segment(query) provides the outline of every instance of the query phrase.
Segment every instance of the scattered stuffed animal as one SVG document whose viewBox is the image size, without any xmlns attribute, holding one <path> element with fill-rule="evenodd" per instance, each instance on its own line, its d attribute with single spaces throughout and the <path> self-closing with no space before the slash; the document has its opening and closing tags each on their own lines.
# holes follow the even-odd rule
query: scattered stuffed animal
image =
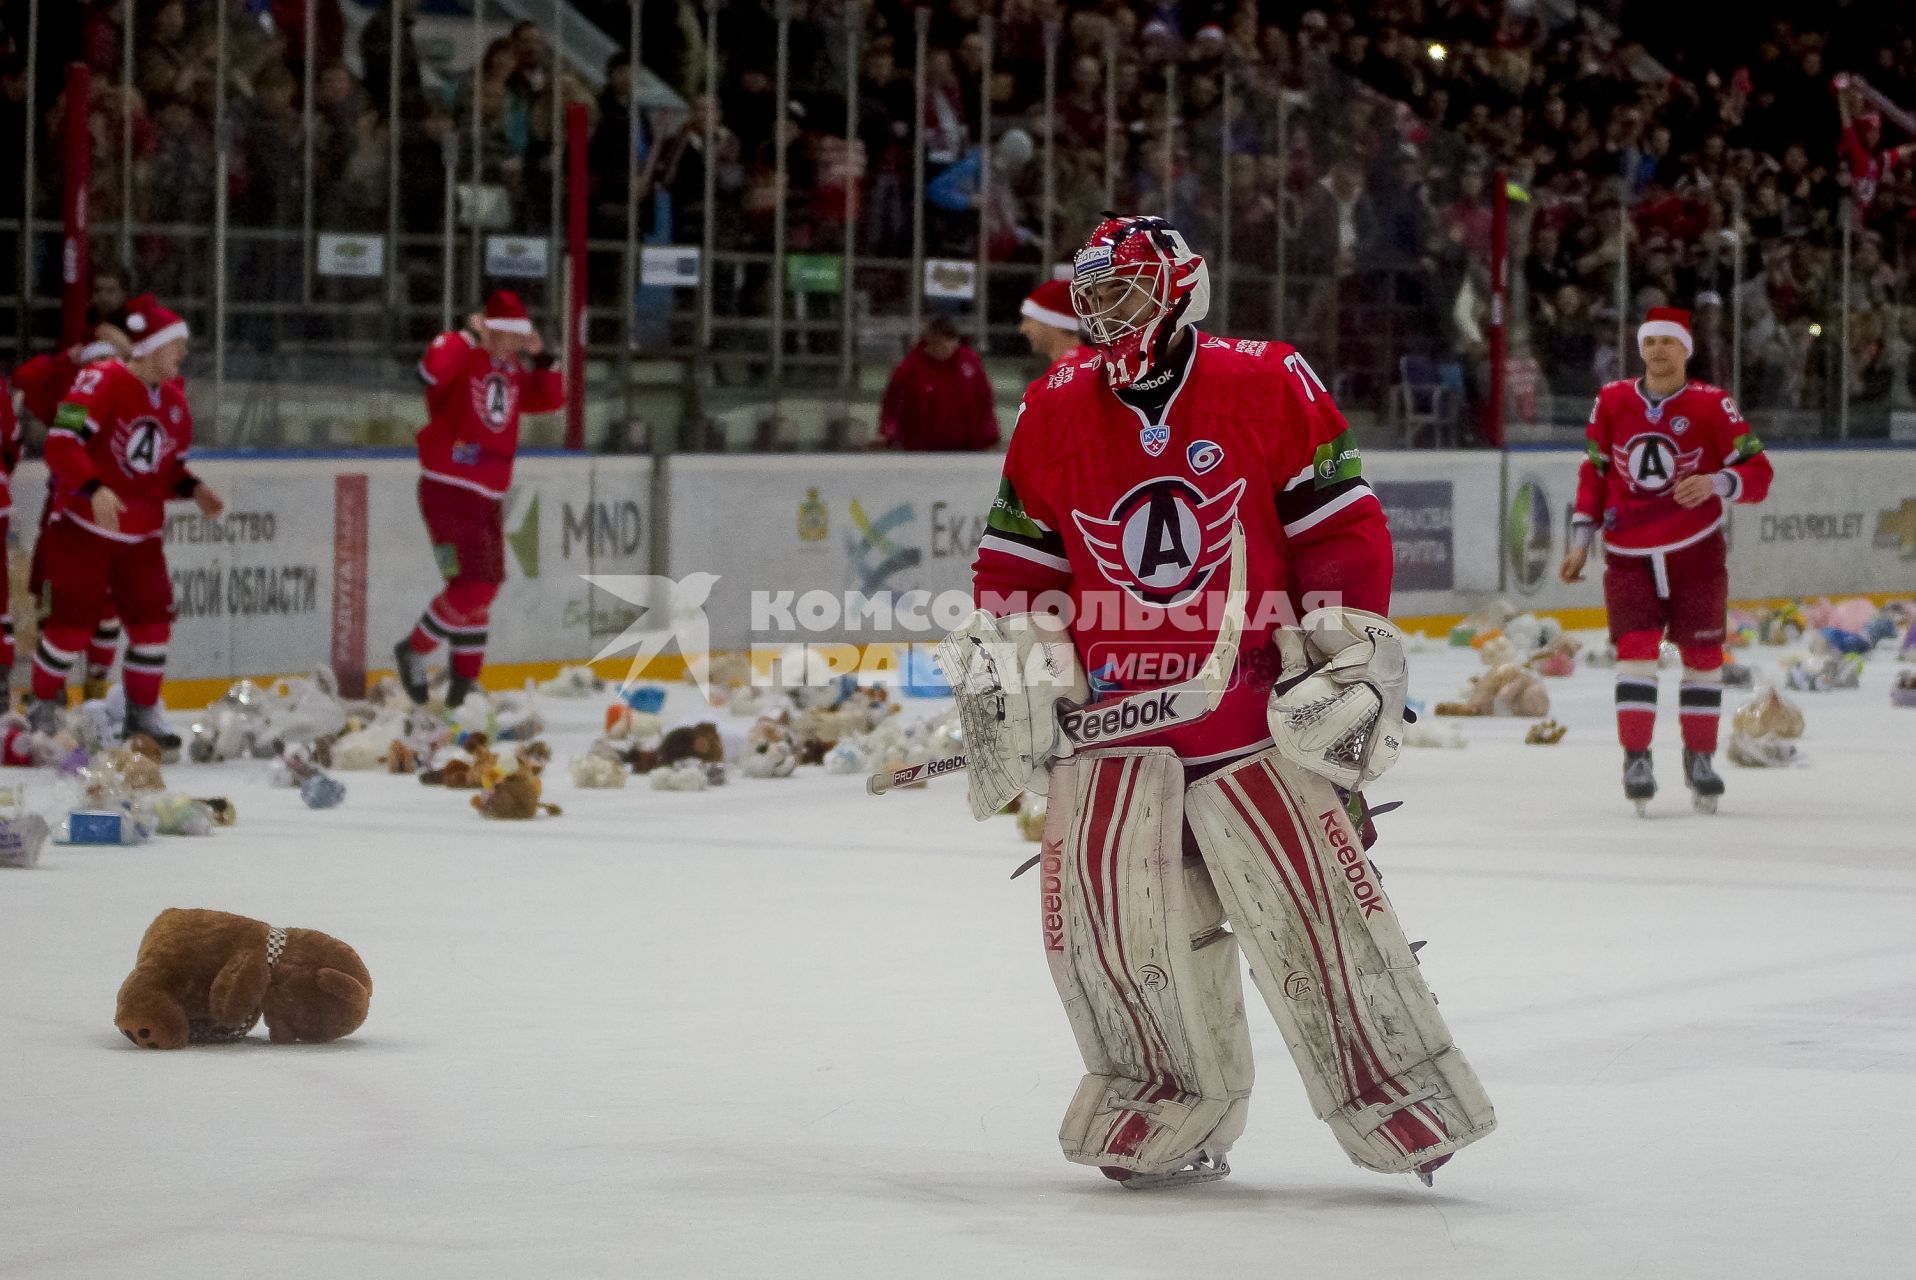
<svg viewBox="0 0 1916 1280">
<path fill-rule="evenodd" d="M 1761 643 L 1768 645 L 1792 644 L 1802 637 L 1806 629 L 1806 623 L 1800 608 L 1794 604 L 1787 604 L 1776 609 L 1768 609 L 1760 611 L 1757 618 L 1757 636 Z"/>
<path fill-rule="evenodd" d="M 371 771 L 383 768 L 391 770 L 391 751 L 397 726 L 392 720 L 384 720 L 346 733 L 328 743 L 324 737 L 315 741 L 315 759 L 331 767 L 346 771 Z"/>
<path fill-rule="evenodd" d="M 165 793 L 154 802 L 156 828 L 159 834 L 168 835 L 200 836 L 209 835 L 216 821 L 212 808 L 204 802 L 179 793 Z"/>
<path fill-rule="evenodd" d="M 1856 632 L 1833 627 L 1824 627 L 1810 633 L 1808 645 L 1811 653 L 1819 657 L 1826 657 L 1831 654 L 1850 655 L 1865 655 L 1875 646 L 1873 641 Z"/>
<path fill-rule="evenodd" d="M 236 808 L 230 800 L 224 797 L 198 797 L 199 803 L 206 805 L 212 815 L 215 826 L 231 826 L 236 824 Z"/>
<path fill-rule="evenodd" d="M 1575 655 L 1577 642 L 1574 637 L 1564 637 L 1551 646 L 1541 650 L 1530 659 L 1528 664 L 1531 670 L 1546 678 L 1564 678 L 1574 674 L 1576 665 Z"/>
<path fill-rule="evenodd" d="M 1720 670 L 1723 687 L 1727 689 L 1742 689 L 1753 688 L 1755 683 L 1755 674 L 1753 669 L 1747 665 L 1727 660 Z"/>
<path fill-rule="evenodd" d="M 1820 659 L 1794 653 L 1784 659 L 1785 685 L 1796 691 L 1825 691 L 1857 688 L 1863 666 L 1862 656 L 1852 654 L 1832 654 Z"/>
<path fill-rule="evenodd" d="M 1545 719 L 1531 726 L 1524 739 L 1526 745 L 1554 745 L 1560 742 L 1567 732 L 1566 727 L 1552 719 Z"/>
<path fill-rule="evenodd" d="M 190 1045 L 242 1040 L 263 1017 L 273 1044 L 330 1042 L 351 1034 L 366 1021 L 372 988 L 370 976 L 359 956 L 344 942 L 314 930 L 273 928 L 264 922 L 214 910 L 164 910 L 143 935 L 135 967 L 119 990 L 114 1022 L 132 1044 L 149 1049 L 175 1049 Z"/>
<path fill-rule="evenodd" d="M 1474 678 L 1464 701 L 1439 702 L 1433 710 L 1438 716 L 1472 716 L 1505 715 L 1527 718 L 1541 717 L 1549 713 L 1549 696 L 1540 679 L 1532 673 L 1512 664 L 1504 664 Z"/>
<path fill-rule="evenodd" d="M 502 778 L 479 795 L 472 798 L 472 806 L 489 819 L 526 820 L 536 817 L 542 812 L 557 816 L 562 812 L 559 806 L 541 801 L 542 785 L 539 775 L 528 762 L 522 762 L 514 772 Z"/>
<path fill-rule="evenodd" d="M 1496 635 L 1478 647 L 1479 657 L 1486 667 L 1496 667 L 1521 661 L 1517 646 L 1506 636 Z"/>
<path fill-rule="evenodd" d="M 688 757 L 668 766 L 662 765 L 649 772 L 649 784 L 654 791 L 702 791 L 710 785 L 706 770 L 706 762 L 694 757 Z"/>
<path fill-rule="evenodd" d="M 1732 717 L 1732 731 L 1752 738 L 1771 737 L 1794 740 L 1803 734 L 1806 725 L 1801 710 L 1772 687 L 1766 690 L 1736 710 Z"/>
<path fill-rule="evenodd" d="M 717 787 L 726 785 L 730 776 L 728 766 L 722 762 L 707 762 L 703 765 L 708 787 Z"/>
<path fill-rule="evenodd" d="M 157 740 L 149 734 L 141 732 L 128 737 L 122 745 L 124 749 L 151 762 L 156 766 L 163 762 L 163 750 Z"/>
<path fill-rule="evenodd" d="M 866 753 L 858 744 L 849 741 L 840 743 L 828 750 L 823 762 L 826 773 L 836 775 L 849 775 L 868 772 L 868 761 Z"/>
<path fill-rule="evenodd" d="M 268 770 L 268 785 L 279 787 L 299 787 L 309 778 L 320 774 L 321 768 L 306 748 L 294 745 L 287 747 L 273 760 Z"/>
<path fill-rule="evenodd" d="M 569 770 L 574 786 L 583 789 L 620 789 L 626 785 L 627 770 L 619 759 L 592 752 L 574 757 L 569 761 Z"/>
<path fill-rule="evenodd" d="M 801 767 L 822 765 L 830 748 L 823 742 L 815 738 L 807 738 L 798 742 L 796 749 L 797 764 Z"/>
<path fill-rule="evenodd" d="M 1916 707 L 1916 671 L 1900 671 L 1897 676 L 1890 690 L 1890 699 L 1892 706 L 1905 707 Z"/>
<path fill-rule="evenodd" d="M 605 687 L 605 681 L 599 677 L 587 666 L 562 667 L 558 674 L 537 686 L 537 692 L 545 696 L 559 698 L 584 698 L 602 693 Z"/>
<path fill-rule="evenodd" d="M 92 760 L 92 767 L 97 771 L 109 771 L 118 776 L 129 792 L 158 792 L 166 789 L 158 762 L 125 746 L 106 750 Z"/>
<path fill-rule="evenodd" d="M 1777 735 L 1755 736 L 1736 732 L 1731 734 L 1726 754 L 1731 763 L 1744 767 L 1770 768 L 1791 766 L 1800 762 L 1801 758 L 1797 744 Z"/>
<path fill-rule="evenodd" d="M 740 769 L 745 776 L 753 778 L 783 778 L 792 776 L 798 764 L 797 752 L 789 736 L 760 740 L 753 742 L 742 758 Z"/>
<path fill-rule="evenodd" d="M 440 768 L 424 770 L 419 776 L 421 784 L 443 786 L 449 789 L 478 790 L 485 786 L 488 770 L 498 770 L 497 760 L 489 748 L 484 735 L 474 734 L 469 737 L 463 747 L 469 755 L 452 757 Z"/>
<path fill-rule="evenodd" d="M 659 737 L 663 731 L 663 725 L 659 715 L 635 710 L 622 702 L 610 704 L 606 709 L 604 719 L 604 736 L 617 740 L 649 740 Z"/>
<path fill-rule="evenodd" d="M 390 742 L 385 760 L 388 772 L 400 775 L 418 773 L 420 766 L 420 753 L 414 748 L 402 739 L 395 738 Z"/>
<path fill-rule="evenodd" d="M 692 758 L 706 762 L 722 762 L 724 758 L 724 746 L 716 725 L 710 722 L 701 722 L 694 725 L 678 727 L 665 734 L 659 747 L 659 763 L 670 766 Z"/>
<path fill-rule="evenodd" d="M 345 799 L 346 789 L 345 784 L 322 772 L 305 779 L 300 785 L 299 790 L 302 801 L 310 809 L 322 810 L 336 807 Z"/>
</svg>

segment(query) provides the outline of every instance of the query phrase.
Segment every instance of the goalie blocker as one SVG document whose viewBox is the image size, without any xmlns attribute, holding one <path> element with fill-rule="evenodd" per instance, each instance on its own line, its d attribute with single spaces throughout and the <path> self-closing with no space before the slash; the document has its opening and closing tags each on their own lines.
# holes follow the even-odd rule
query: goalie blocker
<svg viewBox="0 0 1916 1280">
<path fill-rule="evenodd" d="M 1086 1068 L 1060 1132 L 1063 1154 L 1135 1186 L 1215 1178 L 1229 1171 L 1225 1155 L 1246 1124 L 1252 1069 L 1237 956 L 1240 946 L 1305 1083 L 1310 1101 L 1354 1163 L 1377 1172 L 1429 1174 L 1453 1152 L 1492 1131 L 1495 1113 L 1474 1073 L 1454 1045 L 1392 909 L 1331 784 L 1268 749 L 1185 789 L 1182 764 L 1165 748 L 1090 750 L 1054 767 L 1040 878 L 1044 946 Z"/>
</svg>

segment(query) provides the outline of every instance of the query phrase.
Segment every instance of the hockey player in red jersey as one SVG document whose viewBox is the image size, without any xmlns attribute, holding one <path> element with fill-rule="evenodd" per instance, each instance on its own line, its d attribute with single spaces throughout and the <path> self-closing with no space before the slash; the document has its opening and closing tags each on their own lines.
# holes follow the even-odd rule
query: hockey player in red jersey
<svg viewBox="0 0 1916 1280">
<path fill-rule="evenodd" d="M 45 531 L 43 565 L 50 601 L 33 667 L 30 716 L 37 730 L 56 729 L 69 669 L 81 655 L 110 594 L 119 609 L 129 641 L 124 663 L 125 732 L 150 734 L 170 751 L 180 743 L 161 718 L 159 703 L 169 641 L 173 600 L 163 546 L 164 504 L 176 498 L 191 498 L 209 519 L 224 512 L 223 499 L 186 467 L 193 427 L 180 372 L 187 348 L 188 325 L 147 294 L 128 303 L 129 358 L 91 364 L 78 374 L 49 431 L 45 450 L 56 508 Z"/>
<path fill-rule="evenodd" d="M 424 704 L 429 692 L 425 660 L 442 642 L 449 647 L 451 672 L 445 700 L 448 709 L 459 706 L 481 674 L 491 605 L 505 574 L 501 503 L 510 486 L 522 415 L 552 412 L 564 406 L 565 382 L 516 294 L 500 290 L 489 299 L 484 314 L 470 317 L 468 329 L 439 335 L 419 365 L 430 419 L 416 439 L 422 471 L 418 492 L 420 506 L 445 586 L 427 605 L 411 633 L 394 647 L 399 679 L 414 703 Z"/>
<path fill-rule="evenodd" d="M 126 358 L 132 347 L 123 327 L 125 316 L 118 314 L 96 325 L 92 341 L 32 357 L 16 369 L 13 379 L 27 410 L 43 427 L 51 428 L 61 405 L 82 369 L 103 360 Z M 87 646 L 82 696 L 87 699 L 104 698 L 122 634 L 122 625 L 109 600 L 106 614 L 96 624 Z M 37 601 L 44 601 L 43 538 L 36 538 L 29 577 L 29 594 Z M 48 498 L 42 507 L 40 529 L 41 535 L 58 505 L 50 476 Z M 11 625 L 7 626 L 7 649 L 11 651 Z"/>
<path fill-rule="evenodd" d="M 1241 945 L 1320 1116 L 1360 1167 L 1425 1176 L 1495 1124 L 1489 1101 L 1443 1025 L 1364 850 L 1361 787 L 1388 768 L 1399 752 L 1407 677 L 1401 634 L 1386 618 L 1394 558 L 1385 519 L 1350 429 L 1305 357 L 1281 342 L 1218 338 L 1198 331 L 1210 297 L 1206 264 L 1162 218 L 1110 217 L 1075 256 L 1072 295 L 1094 357 L 1058 365 L 1026 394 L 973 571 L 979 611 L 939 647 L 962 713 L 973 815 L 988 816 L 1028 788 L 1050 794 L 1040 872 L 1044 947 L 1086 1065 L 1060 1134 L 1065 1155 L 1135 1189 L 1224 1176 L 1225 1154 L 1245 1126 L 1252 1071 L 1237 956 Z"/>
<path fill-rule="evenodd" d="M 1021 305 L 1020 332 L 1050 370 L 1065 362 L 1082 362 L 1093 358 L 1096 352 L 1082 343 L 1079 323 L 1072 306 L 1070 286 L 1063 280 L 1047 280 L 1031 292 Z"/>
<path fill-rule="evenodd" d="M 1609 383 L 1600 392 L 1591 413 L 1573 518 L 1571 544 L 1559 572 L 1565 583 L 1578 583 L 1600 527 L 1605 549 L 1604 591 L 1610 634 L 1617 650 L 1615 698 L 1626 795 L 1642 811 L 1656 789 L 1650 749 L 1656 715 L 1658 654 L 1666 634 L 1684 662 L 1678 702 L 1686 783 L 1698 808 L 1712 813 L 1725 787 L 1711 760 L 1717 745 L 1728 591 L 1727 546 L 1723 531 L 1729 503 L 1761 503 L 1773 480 L 1770 461 L 1728 392 L 1686 377 L 1693 346 L 1688 311 L 1652 308 L 1637 334 L 1646 372 L 1641 379 Z"/>
<path fill-rule="evenodd" d="M 12 475 L 19 460 L 20 446 L 20 426 L 13 402 L 12 388 L 4 377 L 0 375 L 0 556 L 4 556 L 9 537 L 12 506 Z M 0 602 L 0 659 L 4 664 L 0 671 L 4 671 L 9 679 L 16 655 L 13 619 L 9 602 Z M 11 707 L 10 696 L 7 705 Z"/>
</svg>

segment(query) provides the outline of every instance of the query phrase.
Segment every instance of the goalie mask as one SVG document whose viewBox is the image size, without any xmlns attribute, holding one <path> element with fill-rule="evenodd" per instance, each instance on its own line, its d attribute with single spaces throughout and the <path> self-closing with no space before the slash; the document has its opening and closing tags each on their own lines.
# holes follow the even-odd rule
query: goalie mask
<svg viewBox="0 0 1916 1280">
<path fill-rule="evenodd" d="M 1110 216 L 1098 226 L 1073 260 L 1072 303 L 1090 344 L 1102 351 L 1107 378 L 1114 389 L 1132 386 L 1165 360 L 1176 332 L 1200 322 L 1208 312 L 1210 289 L 1207 267 L 1175 228 L 1162 218 Z"/>
</svg>

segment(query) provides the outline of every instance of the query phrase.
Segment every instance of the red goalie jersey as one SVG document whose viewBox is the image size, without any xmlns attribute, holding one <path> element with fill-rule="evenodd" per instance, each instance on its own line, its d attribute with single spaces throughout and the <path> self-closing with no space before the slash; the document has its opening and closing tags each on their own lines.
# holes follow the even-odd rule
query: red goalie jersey
<svg viewBox="0 0 1916 1280">
<path fill-rule="evenodd" d="M 553 412 L 565 404 L 564 376 L 555 368 L 527 368 L 513 360 L 494 360 L 467 331 L 442 333 L 429 347 L 418 371 L 427 388 L 428 424 L 418 434 L 417 447 L 424 476 L 497 498 L 508 492 L 518 445 L 521 415 Z"/>
<path fill-rule="evenodd" d="M 1768 458 L 1728 393 L 1707 383 L 1691 381 L 1658 403 L 1649 400 L 1638 380 L 1611 382 L 1599 392 L 1587 429 L 1587 458 L 1581 466 L 1574 521 L 1601 526 L 1607 551 L 1624 555 L 1671 551 L 1698 541 L 1723 525 L 1725 501 L 1715 496 L 1696 507 L 1681 507 L 1673 497 L 1677 481 L 1688 475 L 1726 472 L 1730 502 L 1757 503 L 1767 495 L 1773 472 Z"/>
<path fill-rule="evenodd" d="M 1107 384 L 1098 357 L 1058 365 L 1027 392 L 1006 459 L 1002 483 L 973 567 L 978 604 L 996 614 L 1043 609 L 1069 594 L 1074 641 L 1096 697 L 1166 686 L 1195 675 L 1216 638 L 1228 577 L 1229 536 L 1233 519 L 1243 524 L 1247 549 L 1245 629 L 1231 689 L 1211 716 L 1135 742 L 1169 746 L 1194 765 L 1229 758 L 1270 742 L 1264 708 L 1277 665 L 1273 634 L 1316 605 L 1338 602 L 1384 614 L 1388 611 L 1393 556 L 1382 508 L 1364 477 L 1352 433 L 1321 382 L 1295 349 L 1278 342 L 1221 339 L 1194 332 L 1188 352 L 1166 375 L 1179 380 L 1156 417 L 1121 400 Z"/>
<path fill-rule="evenodd" d="M 152 389 L 117 359 L 92 364 L 79 372 L 47 435 L 45 458 L 54 480 L 56 516 L 72 520 L 98 535 L 123 542 L 137 542 L 159 536 L 164 524 L 164 503 L 190 494 L 192 478 L 186 466 L 192 435 L 192 421 L 182 382 L 176 379 Z M 112 490 L 125 503 L 116 533 L 93 524 L 92 492 L 100 485 Z"/>
</svg>

